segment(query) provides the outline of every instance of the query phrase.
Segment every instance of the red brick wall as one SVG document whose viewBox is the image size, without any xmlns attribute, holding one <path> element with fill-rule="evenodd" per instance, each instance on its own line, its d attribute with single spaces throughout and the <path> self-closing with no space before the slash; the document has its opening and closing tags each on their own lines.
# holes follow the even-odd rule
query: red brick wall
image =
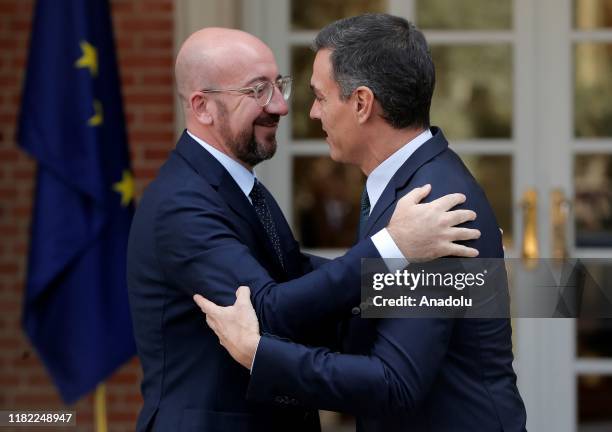
<svg viewBox="0 0 612 432">
<path fill-rule="evenodd" d="M 0 0 L 0 266 L 0 409 L 59 409 L 64 408 L 42 365 L 23 333 L 20 322 L 26 263 L 35 163 L 18 148 L 14 137 L 28 45 L 33 0 Z M 137 184 L 137 196 L 152 178 L 174 144 L 172 82 L 173 0 L 111 0 L 122 82 L 133 168 Z M 141 403 L 139 384 L 141 376 L 139 362 L 135 359 L 113 375 L 107 384 L 107 406 L 110 431 L 132 431 Z M 77 411 L 78 431 L 93 431 L 92 397 L 88 396 L 70 408 Z"/>
</svg>

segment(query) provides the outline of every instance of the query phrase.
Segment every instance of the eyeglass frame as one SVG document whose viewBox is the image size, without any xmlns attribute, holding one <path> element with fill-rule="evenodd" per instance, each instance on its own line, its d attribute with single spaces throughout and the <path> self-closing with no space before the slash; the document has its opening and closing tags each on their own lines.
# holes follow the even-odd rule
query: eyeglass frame
<svg viewBox="0 0 612 432">
<path fill-rule="evenodd" d="M 285 81 L 289 88 L 292 84 L 293 80 L 291 76 L 287 75 L 288 76 L 281 76 L 273 81 L 269 80 L 260 82 L 253 86 L 231 89 L 201 89 L 200 93 L 214 93 L 237 92 L 242 94 L 249 95 L 254 98 L 258 105 L 265 108 L 272 100 L 274 93 L 274 88 L 278 88 L 285 101 L 287 101 L 291 95 L 291 89 L 286 99 L 280 86 L 281 81 Z M 258 101 L 256 94 L 262 90 L 260 86 L 264 86 L 270 83 L 272 84 L 272 90 L 267 99 L 263 105 Z"/>
</svg>

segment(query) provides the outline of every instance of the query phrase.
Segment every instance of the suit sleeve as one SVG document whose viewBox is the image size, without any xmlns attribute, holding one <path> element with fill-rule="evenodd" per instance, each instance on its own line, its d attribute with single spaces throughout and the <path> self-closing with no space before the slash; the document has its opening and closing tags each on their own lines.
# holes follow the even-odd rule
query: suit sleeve
<svg viewBox="0 0 612 432">
<path fill-rule="evenodd" d="M 316 270 L 317 269 L 325 264 L 329 263 L 331 260 L 327 258 L 322 257 L 306 253 L 301 253 L 301 254 L 303 258 L 308 264 L 308 271 Z"/>
<path fill-rule="evenodd" d="M 183 190 L 164 202 L 158 211 L 155 227 L 155 246 L 157 259 L 164 272 L 167 283 L 191 296 L 198 292 L 216 304 L 229 305 L 234 303 L 236 288 L 241 285 L 248 285 L 251 290 L 253 303 L 260 321 L 262 331 L 309 343 L 321 328 L 329 328 L 347 314 L 352 308 L 360 303 L 360 272 L 361 258 L 380 257 L 370 239 L 363 240 L 343 256 L 325 263 L 320 259 L 316 260 L 316 270 L 296 279 L 282 283 L 276 283 L 254 257 L 249 249 L 242 241 L 234 220 L 228 216 L 228 212 L 215 203 L 204 193 L 191 190 Z"/>
<path fill-rule="evenodd" d="M 264 335 L 261 339 L 254 362 L 247 397 L 260 402 L 272 402 L 283 405 L 292 405 L 351 413 L 356 415 L 404 413 L 418 409 L 420 403 L 426 396 L 433 383 L 447 349 L 453 325 L 453 320 L 437 319 L 385 319 L 378 323 L 378 337 L 369 355 L 356 355 L 336 353 L 324 348 L 312 348 Z"/>
</svg>

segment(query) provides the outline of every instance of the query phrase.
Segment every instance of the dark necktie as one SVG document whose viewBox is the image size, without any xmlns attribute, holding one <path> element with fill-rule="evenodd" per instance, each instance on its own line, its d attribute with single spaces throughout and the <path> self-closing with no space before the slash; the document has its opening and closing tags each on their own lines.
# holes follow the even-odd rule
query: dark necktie
<svg viewBox="0 0 612 432">
<path fill-rule="evenodd" d="M 367 192 L 367 188 L 364 186 L 361 198 L 360 210 L 359 227 L 359 239 L 362 239 L 365 233 L 365 228 L 369 217 L 370 211 L 370 204 L 369 197 Z"/>
<path fill-rule="evenodd" d="M 280 244 L 280 240 L 270 211 L 266 201 L 264 190 L 262 185 L 255 179 L 253 187 L 249 195 L 256 213 L 270 240 L 281 265 L 284 268 L 283 258 Z"/>
</svg>

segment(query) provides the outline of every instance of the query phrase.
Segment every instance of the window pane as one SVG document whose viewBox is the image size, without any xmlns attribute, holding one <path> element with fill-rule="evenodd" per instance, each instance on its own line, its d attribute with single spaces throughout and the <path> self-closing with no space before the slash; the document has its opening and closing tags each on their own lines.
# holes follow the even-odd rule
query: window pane
<svg viewBox="0 0 612 432">
<path fill-rule="evenodd" d="M 599 375 L 587 375 L 578 377 L 578 431 L 583 432 L 600 432 L 612 430 L 612 396 L 612 377 Z"/>
<path fill-rule="evenodd" d="M 609 358 L 612 362 L 612 319 L 579 319 L 577 322 L 577 353 L 578 357 L 591 358 Z M 599 281 L 604 281 L 612 285 L 612 272 L 608 269 L 605 275 L 592 275 Z M 587 304 L 583 307 L 591 310 L 597 310 L 597 303 L 595 304 Z M 592 300 L 586 296 L 582 300 L 584 304 Z M 595 297 L 591 303 L 596 302 L 601 303 L 601 299 Z"/>
<path fill-rule="evenodd" d="M 416 0 L 416 9 L 417 25 L 424 29 L 461 29 L 465 30 L 500 29 L 510 29 L 512 25 L 512 0 L 464 0 L 460 1 L 454 0 Z"/>
<path fill-rule="evenodd" d="M 432 54 L 436 69 L 436 87 L 432 103 L 431 120 L 434 125 L 440 125 L 449 139 L 494 138 L 510 138 L 512 134 L 513 93 L 512 88 L 512 50 L 510 44 L 496 45 L 447 46 L 437 45 L 432 47 Z"/>
<path fill-rule="evenodd" d="M 461 155 L 461 158 L 485 192 L 486 195 L 493 208 L 498 223 L 504 232 L 503 237 L 503 241 L 506 248 L 512 248 L 513 229 L 512 194 L 512 156 L 472 155 Z"/>
<path fill-rule="evenodd" d="M 328 156 L 294 158 L 293 173 L 293 194 L 294 198 L 293 211 L 294 219 L 293 228 L 303 247 L 316 248 L 348 248 L 356 241 L 359 216 L 360 199 L 364 183 L 364 177 L 359 169 L 353 166 L 345 165 L 334 162 Z"/>
<path fill-rule="evenodd" d="M 591 29 L 612 27 L 612 0 L 574 0 L 574 26 L 578 29 Z"/>
<path fill-rule="evenodd" d="M 574 173 L 575 201 L 574 205 L 576 241 L 576 247 L 612 247 L 612 155 L 600 154 L 584 154 L 575 156 Z"/>
<path fill-rule="evenodd" d="M 575 68 L 575 133 L 577 137 L 612 137 L 612 131 L 612 82 L 612 43 L 577 43 L 574 50 L 575 56 L 574 60 Z"/>
<path fill-rule="evenodd" d="M 387 0 L 362 0 L 340 1 L 318 0 L 291 0 L 291 26 L 292 30 L 319 30 L 324 26 L 331 22 L 341 18 L 362 14 L 368 12 L 385 12 L 387 7 Z"/>
<path fill-rule="evenodd" d="M 309 114 L 314 98 L 310 86 L 310 80 L 312 73 L 312 67 L 315 53 L 307 47 L 292 47 L 291 52 L 291 73 L 294 79 L 291 100 L 292 137 L 296 139 L 324 139 L 325 135 L 318 120 L 311 120 Z"/>
<path fill-rule="evenodd" d="M 317 248 L 330 248 L 349 247 L 355 242 L 359 216 L 359 203 L 365 179 L 360 170 L 355 167 L 334 162 L 326 156 L 317 157 L 298 157 L 294 158 L 293 181 L 293 197 L 294 231 L 304 247 Z M 494 210 L 498 223 L 504 231 L 504 245 L 510 249 L 513 229 L 512 218 L 512 191 L 511 184 L 512 160 L 510 156 L 478 156 L 461 156 L 466 165 L 483 188 Z"/>
</svg>

